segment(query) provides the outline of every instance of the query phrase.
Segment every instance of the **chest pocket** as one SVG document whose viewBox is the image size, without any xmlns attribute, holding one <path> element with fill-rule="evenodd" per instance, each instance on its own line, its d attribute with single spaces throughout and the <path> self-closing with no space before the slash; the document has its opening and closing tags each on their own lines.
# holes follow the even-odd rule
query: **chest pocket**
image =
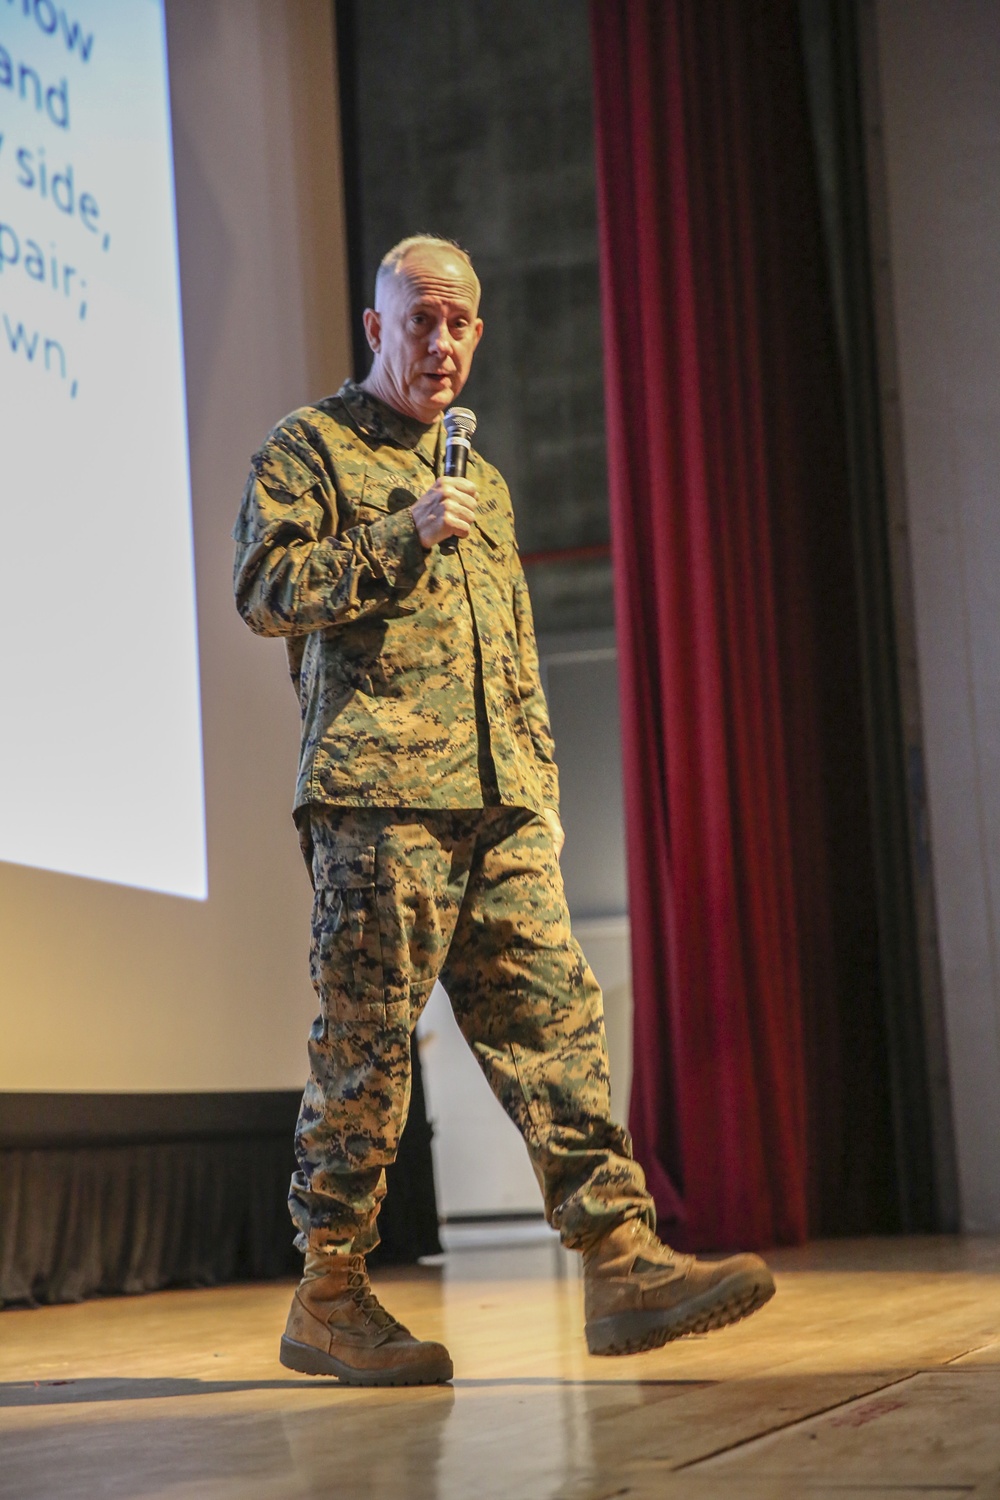
<svg viewBox="0 0 1000 1500">
<path fill-rule="evenodd" d="M 485 549 L 492 562 L 500 564 L 508 561 L 510 554 L 514 547 L 514 538 L 512 526 L 506 516 L 498 509 L 481 503 L 476 515 L 475 525 L 486 545 Z"/>
<path fill-rule="evenodd" d="M 366 471 L 357 506 L 357 520 L 361 523 L 370 523 L 387 514 L 392 514 L 411 505 L 417 497 L 414 491 L 396 482 L 384 470 L 370 469 Z"/>
</svg>

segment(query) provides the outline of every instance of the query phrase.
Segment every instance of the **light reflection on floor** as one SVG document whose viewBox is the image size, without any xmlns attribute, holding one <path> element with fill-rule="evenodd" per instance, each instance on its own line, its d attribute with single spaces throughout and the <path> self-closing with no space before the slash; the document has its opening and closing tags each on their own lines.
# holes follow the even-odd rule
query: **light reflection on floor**
<svg viewBox="0 0 1000 1500">
<path fill-rule="evenodd" d="M 509 1226 L 492 1237 L 456 1230 L 443 1262 L 378 1277 L 384 1301 L 417 1332 L 447 1341 L 457 1366 L 453 1387 L 387 1391 L 352 1390 L 290 1374 L 277 1363 L 276 1346 L 291 1287 L 273 1284 L 169 1293 L 0 1315 L 0 1497 L 12 1500 L 306 1500 L 329 1496 L 390 1500 L 641 1500 L 647 1496 L 808 1497 L 994 1495 L 1000 1467 L 1000 1240 L 839 1242 L 775 1256 L 780 1293 L 769 1307 L 740 1327 L 627 1360 L 592 1360 L 582 1339 L 582 1289 L 577 1260 L 537 1233 L 512 1236 Z"/>
</svg>

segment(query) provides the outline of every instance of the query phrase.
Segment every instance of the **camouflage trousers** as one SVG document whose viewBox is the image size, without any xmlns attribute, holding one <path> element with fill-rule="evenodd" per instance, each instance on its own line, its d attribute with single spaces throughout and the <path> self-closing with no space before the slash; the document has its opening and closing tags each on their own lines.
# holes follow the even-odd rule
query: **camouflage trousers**
<svg viewBox="0 0 1000 1500">
<path fill-rule="evenodd" d="M 612 1122 L 601 990 L 571 932 L 558 862 L 545 820 L 527 811 L 500 807 L 458 812 L 312 807 L 300 827 L 315 886 L 310 969 L 321 1007 L 309 1038 L 310 1073 L 298 1119 L 289 1203 L 300 1249 L 364 1254 L 378 1243 L 376 1219 L 385 1190 L 384 1167 L 394 1160 L 410 1101 L 410 1034 L 437 978 L 441 980 L 463 1033 L 500 1103 L 522 1133 L 543 1192 L 546 1217 L 569 1247 L 580 1248 L 630 1216 L 655 1224 L 653 1206 L 625 1129 Z"/>
</svg>

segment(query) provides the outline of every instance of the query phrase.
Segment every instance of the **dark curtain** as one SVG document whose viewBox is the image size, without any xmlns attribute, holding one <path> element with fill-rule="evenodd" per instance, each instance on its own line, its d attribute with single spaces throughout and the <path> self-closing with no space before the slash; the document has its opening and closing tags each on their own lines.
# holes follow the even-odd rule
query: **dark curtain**
<svg viewBox="0 0 1000 1500">
<path fill-rule="evenodd" d="M 0 1305 L 70 1302 L 96 1295 L 145 1292 L 178 1285 L 199 1285 L 298 1276 L 303 1259 L 293 1246 L 286 1199 L 293 1160 L 292 1136 L 300 1097 L 295 1091 L 254 1094 L 130 1095 L 0 1094 Z M 417 1044 L 414 1038 L 411 1107 L 396 1161 L 387 1169 L 387 1194 L 379 1218 L 381 1244 L 368 1260 L 374 1266 L 412 1262 L 440 1252 L 431 1145 Z"/>
<path fill-rule="evenodd" d="M 853 0 L 799 0 L 808 90 L 819 170 L 823 221 L 843 378 L 848 479 L 852 498 L 859 601 L 859 620 L 874 853 L 880 999 L 889 1053 L 900 1224 L 908 1232 L 957 1231 L 958 1197 L 920 715 L 914 622 L 906 574 L 896 578 L 893 557 L 901 542 L 892 536 L 883 448 L 880 384 L 892 378 L 888 367 L 880 376 L 874 312 L 874 247 L 870 232 L 866 155 L 869 141 L 861 77 L 862 32 L 874 26 L 872 14 Z"/>
<path fill-rule="evenodd" d="M 668 1234 L 689 1248 L 798 1242 L 814 1229 L 892 1228 L 894 1199 L 884 1037 L 878 1004 L 871 847 L 842 410 L 795 0 L 592 0 L 610 491 L 622 694 L 635 1025 L 631 1129 Z"/>
</svg>

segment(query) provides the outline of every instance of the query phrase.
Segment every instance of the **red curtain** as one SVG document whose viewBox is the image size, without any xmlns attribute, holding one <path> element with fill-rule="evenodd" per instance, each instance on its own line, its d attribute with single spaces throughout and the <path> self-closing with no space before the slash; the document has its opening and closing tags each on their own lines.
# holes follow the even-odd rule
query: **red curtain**
<svg viewBox="0 0 1000 1500">
<path fill-rule="evenodd" d="M 823 1218 L 823 1186 L 842 1199 L 853 1169 L 845 1164 L 843 1026 L 833 945 L 829 849 L 835 847 L 820 688 L 824 650 L 849 678 L 855 667 L 842 435 L 795 0 L 592 0 L 610 489 L 622 698 L 635 1015 L 631 1130 L 669 1238 L 692 1249 L 798 1242 Z M 859 758 L 862 733 L 850 680 L 841 706 Z M 817 610 L 836 605 L 810 579 L 838 577 L 839 609 L 817 621 Z M 864 820 L 863 791 L 849 815 Z M 870 1073 L 870 1045 L 858 1067 Z M 862 883 L 864 850 L 854 851 Z"/>
</svg>

